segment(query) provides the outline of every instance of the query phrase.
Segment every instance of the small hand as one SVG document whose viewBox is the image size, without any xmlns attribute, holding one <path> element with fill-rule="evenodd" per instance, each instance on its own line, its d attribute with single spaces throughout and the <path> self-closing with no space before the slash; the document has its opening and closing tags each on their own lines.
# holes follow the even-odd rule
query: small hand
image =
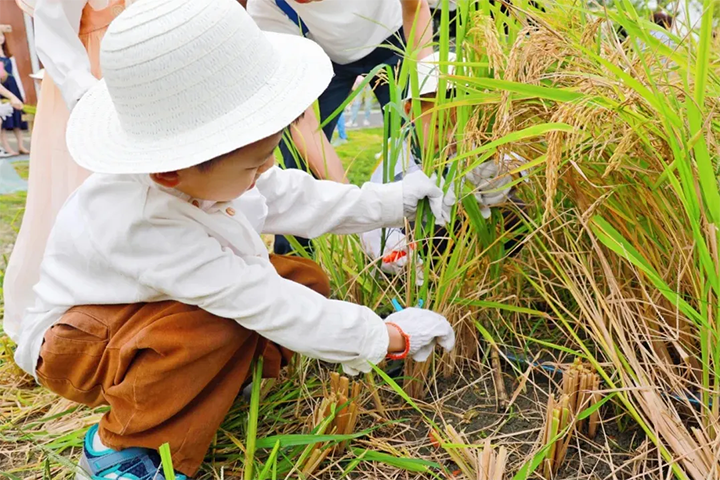
<svg viewBox="0 0 720 480">
<path fill-rule="evenodd" d="M 425 198 L 428 198 L 431 210 L 436 220 L 436 224 L 443 227 L 449 219 L 446 215 L 443 209 L 443 190 L 436 185 L 436 181 L 428 177 L 421 171 L 416 171 L 405 176 L 402 182 L 403 186 L 403 195 L 404 213 L 405 217 L 410 217 L 414 216 L 417 210 L 417 204 Z"/>
<path fill-rule="evenodd" d="M 506 201 L 512 187 L 507 185 L 512 182 L 511 176 L 506 173 L 501 175 L 501 171 L 493 161 L 488 161 L 477 167 L 467 174 L 467 178 L 477 189 L 474 195 L 480 207 L 482 213 L 485 218 L 489 218 L 490 214 L 490 207 L 500 205 Z"/>
<path fill-rule="evenodd" d="M 408 308 L 388 316 L 385 321 L 389 327 L 396 327 L 409 345 L 404 345 L 407 355 L 420 362 L 425 361 L 434 350 L 436 343 L 441 345 L 447 351 L 453 350 L 455 343 L 455 335 L 451 325 L 442 315 L 428 310 L 417 308 Z M 403 351 L 397 351 L 397 345 L 393 345 L 395 350 L 390 352 L 397 354 Z"/>
<path fill-rule="evenodd" d="M 23 104 L 17 97 L 14 97 L 10 99 L 10 103 L 13 108 L 17 110 L 22 110 L 24 105 Z"/>
<path fill-rule="evenodd" d="M 424 281 L 423 260 L 415 253 L 415 244 L 410 244 L 403 246 L 385 250 L 380 267 L 383 272 L 394 275 L 398 275 L 407 269 L 408 262 L 415 261 L 415 284 L 419 286 L 423 285 Z M 409 259 L 411 255 L 414 256 L 413 260 Z"/>
</svg>

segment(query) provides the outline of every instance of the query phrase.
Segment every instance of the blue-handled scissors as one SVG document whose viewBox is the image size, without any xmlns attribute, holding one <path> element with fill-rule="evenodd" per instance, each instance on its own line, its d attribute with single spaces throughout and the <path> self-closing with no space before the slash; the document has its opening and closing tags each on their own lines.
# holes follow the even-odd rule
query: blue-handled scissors
<svg viewBox="0 0 720 480">
<path fill-rule="evenodd" d="M 391 302 L 396 312 L 398 312 L 404 310 L 404 308 L 397 299 L 398 298 L 393 298 Z M 417 308 L 422 308 L 424 304 L 424 300 L 419 298 Z"/>
</svg>

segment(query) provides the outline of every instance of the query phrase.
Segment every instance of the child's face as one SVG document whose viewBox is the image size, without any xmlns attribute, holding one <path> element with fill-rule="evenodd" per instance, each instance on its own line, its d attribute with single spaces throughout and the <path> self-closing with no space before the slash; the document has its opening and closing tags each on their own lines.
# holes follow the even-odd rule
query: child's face
<svg viewBox="0 0 720 480">
<path fill-rule="evenodd" d="M 412 109 L 410 101 L 406 103 L 406 110 L 415 124 L 416 128 L 422 131 L 422 148 L 425 152 L 429 145 L 431 133 L 433 110 L 435 106 L 435 102 L 422 100 L 420 101 L 421 113 L 419 117 L 415 118 Z M 441 145 L 447 145 L 448 155 L 454 153 L 455 149 L 454 132 L 454 127 L 456 120 L 456 112 L 455 107 L 443 110 L 450 116 L 449 121 L 444 128 L 445 139 L 441 139 L 441 133 L 440 122 L 436 120 L 432 137 L 432 152 L 436 154 L 439 152 Z"/>
<path fill-rule="evenodd" d="M 237 198 L 255 186 L 255 182 L 260 176 L 274 165 L 274 151 L 282 137 L 282 132 L 278 133 L 218 158 L 208 168 L 192 167 L 173 172 L 151 174 L 151 178 L 156 182 L 164 186 L 174 188 L 194 198 L 219 202 L 230 201 Z"/>
</svg>

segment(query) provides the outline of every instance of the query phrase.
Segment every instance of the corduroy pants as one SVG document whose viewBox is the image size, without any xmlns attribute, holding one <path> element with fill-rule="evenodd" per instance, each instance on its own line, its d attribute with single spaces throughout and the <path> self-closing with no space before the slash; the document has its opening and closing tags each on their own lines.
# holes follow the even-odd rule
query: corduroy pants
<svg viewBox="0 0 720 480">
<path fill-rule="evenodd" d="M 170 444 L 175 469 L 191 477 L 198 470 L 216 432 L 244 384 L 250 379 L 253 360 L 262 355 L 264 359 L 263 377 L 276 377 L 293 353 L 244 328 L 232 320 L 215 316 L 195 306 L 168 301 L 157 303 L 123 305 L 79 306 L 69 311 L 46 333 L 37 369 L 38 378 L 43 385 L 63 397 L 88 406 L 111 405 L 99 425 L 99 435 L 105 445 L 116 450 L 132 447 L 159 448 L 164 442 Z M 314 262 L 297 257 L 271 256 L 271 261 L 280 275 L 329 296 L 329 281 L 322 269 Z"/>
</svg>

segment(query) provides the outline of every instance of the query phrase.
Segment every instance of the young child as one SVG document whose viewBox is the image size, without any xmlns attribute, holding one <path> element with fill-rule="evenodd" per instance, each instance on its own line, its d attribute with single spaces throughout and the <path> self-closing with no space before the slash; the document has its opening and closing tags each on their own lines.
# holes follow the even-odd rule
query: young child
<svg viewBox="0 0 720 480">
<path fill-rule="evenodd" d="M 431 132 L 433 111 L 439 83 L 439 53 L 436 52 L 420 61 L 417 66 L 420 108 L 420 114 L 416 119 L 412 110 L 411 96 L 406 97 L 405 112 L 411 119 L 413 128 L 422 132 L 422 136 L 410 133 L 407 138 L 392 141 L 398 141 L 399 157 L 393 166 L 383 159 L 371 175 L 371 182 L 380 183 L 401 181 L 406 175 L 420 171 L 419 159 L 423 151 L 428 149 L 429 142 L 433 141 L 432 149 L 439 157 L 441 144 L 446 144 L 448 158 L 454 156 L 456 150 L 454 129 L 450 128 L 446 129 L 446 138 L 444 143 L 436 124 L 435 133 Z M 465 179 L 473 186 L 473 192 L 483 217 L 490 218 L 491 208 L 505 203 L 512 198 L 512 189 L 509 185 L 513 180 L 508 173 L 511 169 L 525 163 L 525 159 L 513 153 L 505 156 L 499 165 L 492 161 L 486 162 L 470 171 Z M 366 253 L 374 260 L 380 259 L 380 268 L 387 273 L 397 274 L 404 270 L 414 247 L 407 240 L 404 232 L 400 227 L 390 229 L 378 229 L 361 234 L 361 242 Z M 450 189 L 444 199 L 445 216 L 456 200 L 454 190 Z M 454 125 L 456 112 L 454 108 L 449 108 L 450 123 Z M 422 283 L 422 269 L 417 268 L 418 283 Z M 455 53 L 449 53 L 448 62 L 455 62 Z M 448 65 L 448 74 L 452 75 L 454 71 L 453 65 Z M 448 84 L 448 94 L 453 92 Z M 422 138 L 422 146 L 417 140 Z M 418 259 L 418 268 L 421 263 Z"/>
<path fill-rule="evenodd" d="M 316 43 L 294 36 L 261 32 L 236 0 L 145 0 L 133 4 L 112 23 L 101 46 L 104 79 L 86 93 L 74 109 L 68 124 L 67 141 L 72 157 L 83 167 L 95 172 L 68 200 L 59 214 L 45 252 L 34 305 L 24 316 L 15 359 L 45 387 L 68 399 L 91 406 L 110 404 L 109 412 L 86 435 L 79 479 L 163 479 L 155 449 L 168 441 L 180 480 L 195 475 L 221 422 L 249 377 L 252 361 L 263 355 L 265 377 L 274 377 L 294 352 L 342 365 L 346 373 L 364 372 L 387 356 L 424 361 L 438 344 L 451 350 L 455 333 L 441 314 L 411 308 L 382 319 L 366 307 L 329 299 L 329 279 L 316 263 L 296 257 L 269 256 L 259 233 L 317 236 L 327 232 L 350 233 L 402 225 L 403 217 L 414 215 L 419 201 L 426 198 L 441 219 L 442 191 L 421 172 L 406 177 L 402 183 L 358 187 L 314 179 L 300 170 L 283 171 L 273 166 L 273 153 L 285 128 L 300 116 L 326 87 L 332 74 L 331 62 Z"/>
</svg>

